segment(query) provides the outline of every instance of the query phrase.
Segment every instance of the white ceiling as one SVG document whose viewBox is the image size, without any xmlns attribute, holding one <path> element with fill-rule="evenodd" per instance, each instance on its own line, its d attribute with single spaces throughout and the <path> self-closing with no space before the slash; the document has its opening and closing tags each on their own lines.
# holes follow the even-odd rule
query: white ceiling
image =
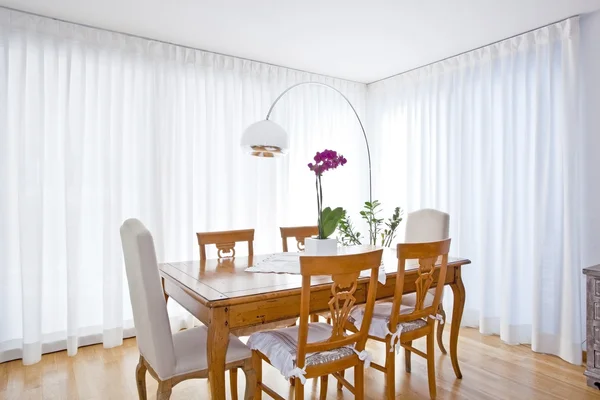
<svg viewBox="0 0 600 400">
<path fill-rule="evenodd" d="M 70 21 L 274 64 L 362 82 L 370 82 L 445 58 L 571 16 L 600 9 L 600 0 L 369 0 L 213 0 L 0 0 L 0 5 Z"/>
</svg>

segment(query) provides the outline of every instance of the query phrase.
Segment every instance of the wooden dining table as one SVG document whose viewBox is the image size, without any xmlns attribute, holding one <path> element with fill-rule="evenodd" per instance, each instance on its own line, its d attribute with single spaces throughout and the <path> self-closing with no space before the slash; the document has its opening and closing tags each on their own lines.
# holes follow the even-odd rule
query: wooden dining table
<svg viewBox="0 0 600 400">
<path fill-rule="evenodd" d="M 299 317 L 302 279 L 301 275 L 288 274 L 245 272 L 246 268 L 264 260 L 273 255 L 253 255 L 255 256 L 166 263 L 160 264 L 159 268 L 165 295 L 177 302 L 208 327 L 207 355 L 209 368 L 209 380 L 212 399 L 225 400 L 225 359 L 230 333 L 239 333 L 249 328 L 259 326 L 269 327 L 278 321 Z M 449 258 L 445 284 L 450 286 L 454 295 L 450 341 L 450 357 L 457 377 L 462 378 L 457 356 L 458 335 L 465 302 L 465 290 L 461 277 L 462 265 L 470 264 L 470 260 L 463 258 Z M 377 300 L 393 297 L 396 280 L 397 262 L 395 249 L 384 249 L 383 260 L 386 276 L 386 284 L 378 283 Z M 313 295 L 310 302 L 311 314 L 329 310 L 331 279 L 327 276 L 313 278 L 311 288 Z M 414 293 L 417 276 L 417 262 L 407 264 L 404 283 L 404 293 Z M 364 303 L 370 279 L 366 276 L 359 279 L 359 286 L 355 293 L 357 304 Z M 350 246 L 339 250 L 347 254 L 376 249 L 376 246 Z M 438 267 L 434 275 L 434 283 L 438 280 L 439 271 Z"/>
</svg>

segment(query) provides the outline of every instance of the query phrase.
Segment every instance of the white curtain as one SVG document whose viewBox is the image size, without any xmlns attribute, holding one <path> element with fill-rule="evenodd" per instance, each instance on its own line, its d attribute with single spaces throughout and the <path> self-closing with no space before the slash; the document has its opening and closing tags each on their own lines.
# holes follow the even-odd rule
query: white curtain
<svg viewBox="0 0 600 400">
<path fill-rule="evenodd" d="M 466 288 L 466 303 L 463 324 L 478 327 L 483 334 L 497 334 L 508 343 L 531 343 L 533 350 L 557 355 L 573 363 L 580 364 L 583 336 L 583 315 L 581 307 L 581 183 L 579 159 L 582 141 L 578 99 L 578 54 L 579 20 L 574 18 L 368 86 L 368 121 L 374 140 L 374 157 L 377 161 L 375 193 L 385 203 L 401 203 L 409 211 L 425 207 L 441 209 L 451 215 L 452 254 L 470 258 L 473 263 L 464 267 L 463 277 Z M 451 309 L 451 298 L 447 298 L 447 308 Z"/>
<path fill-rule="evenodd" d="M 364 139 L 352 110 L 337 92 L 318 86 L 304 86 L 293 90 L 280 102 L 271 117 L 289 132 L 291 139 L 290 155 L 279 160 L 259 159 L 244 155 L 238 144 L 245 126 L 264 118 L 271 103 L 285 88 L 300 81 L 320 81 L 334 86 L 346 95 L 362 115 L 365 111 L 366 85 L 358 84 L 56 21 L 0 8 L 0 362 L 22 357 L 26 364 L 37 362 L 43 352 L 66 348 L 74 355 L 80 345 L 102 341 L 107 348 L 121 344 L 124 335 L 131 334 L 132 320 L 120 246 L 119 225 L 128 217 L 139 217 L 154 234 L 160 262 L 197 259 L 196 231 L 256 228 L 255 252 L 271 252 L 280 249 L 278 226 L 315 224 L 315 198 L 313 177 L 306 166 L 316 151 L 331 148 L 343 152 L 350 162 L 324 178 L 325 204 L 356 210 L 368 196 Z M 170 313 L 185 318 L 180 309 Z"/>
</svg>

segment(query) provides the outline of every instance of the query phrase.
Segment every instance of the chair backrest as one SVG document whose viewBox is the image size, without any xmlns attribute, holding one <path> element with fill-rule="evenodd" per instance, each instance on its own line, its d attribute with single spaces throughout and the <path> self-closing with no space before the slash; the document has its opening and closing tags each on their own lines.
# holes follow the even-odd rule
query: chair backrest
<svg viewBox="0 0 600 400">
<path fill-rule="evenodd" d="M 253 251 L 254 229 L 248 229 L 244 230 L 238 230 L 211 232 L 197 233 L 198 242 L 200 249 L 200 260 L 206 260 L 206 244 L 215 244 L 218 250 L 218 258 L 229 257 L 235 257 L 235 244 L 238 242 L 247 242 L 248 246 L 248 255 L 253 256 Z"/>
<path fill-rule="evenodd" d="M 281 236 L 282 240 L 282 247 L 284 252 L 288 252 L 288 238 L 292 237 L 296 239 L 297 243 L 297 248 L 300 252 L 304 250 L 304 242 L 306 238 L 314 235 L 318 235 L 318 226 L 302 226 L 300 227 L 280 227 Z"/>
<path fill-rule="evenodd" d="M 300 314 L 300 321 L 298 335 L 298 351 L 296 360 L 298 368 L 303 368 L 305 363 L 305 356 L 309 353 L 325 351 L 354 344 L 357 351 L 363 351 L 365 345 L 375 302 L 378 284 L 377 280 L 383 249 L 349 255 L 323 256 L 300 256 L 302 283 Z M 331 286 L 331 297 L 329 304 L 333 329 L 331 337 L 325 341 L 308 344 L 308 323 L 310 310 L 311 288 L 311 276 L 327 275 L 332 277 L 333 282 Z M 359 332 L 346 336 L 344 327 L 346 323 L 350 312 L 356 301 L 357 282 L 361 271 L 371 269 L 363 323 Z"/>
<path fill-rule="evenodd" d="M 446 239 L 441 241 L 420 243 L 401 243 L 397 245 L 398 264 L 395 289 L 390 324 L 390 331 L 394 332 L 398 323 L 415 320 L 419 318 L 425 318 L 431 315 L 436 315 L 440 301 L 445 281 L 451 239 Z M 415 284 L 415 305 L 413 312 L 400 314 L 400 309 L 404 287 L 404 282 L 407 260 L 417 260 L 418 266 Z M 437 280 L 433 302 L 427 307 L 425 300 L 428 290 L 433 289 L 432 285 L 435 278 L 436 271 L 438 271 Z M 439 270 L 435 268 L 437 260 L 441 258 Z"/>
<path fill-rule="evenodd" d="M 415 243 L 437 241 L 449 238 L 449 220 L 450 218 L 448 214 L 434 209 L 422 209 L 408 214 L 407 217 L 405 231 L 405 243 Z"/>
<path fill-rule="evenodd" d="M 121 227 L 120 232 L 125 264 L 139 351 L 160 377 L 164 379 L 171 377 L 175 370 L 176 359 L 165 299 L 160 279 L 153 238 L 151 234 L 138 219 L 127 219 Z"/>
</svg>

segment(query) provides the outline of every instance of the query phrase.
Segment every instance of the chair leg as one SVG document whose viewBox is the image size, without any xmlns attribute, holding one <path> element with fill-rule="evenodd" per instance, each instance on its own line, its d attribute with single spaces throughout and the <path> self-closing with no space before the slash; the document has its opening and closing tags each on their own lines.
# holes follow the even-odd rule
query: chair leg
<svg viewBox="0 0 600 400">
<path fill-rule="evenodd" d="M 243 370 L 245 375 L 246 381 L 244 400 L 251 400 L 255 399 L 255 394 L 257 387 L 257 374 L 253 366 L 253 360 L 249 359 L 244 364 Z"/>
<path fill-rule="evenodd" d="M 364 400 L 364 363 L 360 362 L 357 366 L 354 367 L 354 378 L 355 398 L 357 400 Z"/>
<path fill-rule="evenodd" d="M 157 400 L 169 400 L 172 392 L 172 387 L 171 382 L 172 381 L 169 380 L 160 382 L 159 383 L 157 391 Z"/>
<path fill-rule="evenodd" d="M 405 369 L 407 373 L 410 373 L 411 371 L 411 352 L 407 349 L 405 349 Z M 408 344 L 406 345 L 412 346 L 412 341 L 409 341 L 405 343 Z"/>
<path fill-rule="evenodd" d="M 330 377 L 327 375 L 325 375 L 320 377 L 320 400 L 326 400 L 327 396 L 328 378 Z"/>
<path fill-rule="evenodd" d="M 229 371 L 230 377 L 230 385 L 231 399 L 234 400 L 238 400 L 237 385 L 238 379 L 237 368 L 233 368 Z"/>
<path fill-rule="evenodd" d="M 332 319 L 330 318 L 326 318 L 326 323 L 330 325 L 332 324 Z"/>
<path fill-rule="evenodd" d="M 339 381 L 337 381 L 337 390 L 339 391 L 343 390 L 343 384 Z M 339 373 L 342 378 L 344 378 L 345 372 L 345 370 L 343 370 L 339 372 Z"/>
<path fill-rule="evenodd" d="M 389 338 L 386 342 L 386 357 L 385 366 L 386 370 L 385 374 L 386 386 L 386 398 L 389 400 L 393 400 L 395 397 L 395 353 L 393 348 L 390 343 Z M 392 350 L 390 353 L 390 349 Z"/>
<path fill-rule="evenodd" d="M 437 321 L 437 339 L 438 345 L 440 349 L 443 354 L 447 354 L 447 352 L 444 346 L 442 338 L 443 332 L 445 326 L 446 318 L 446 314 L 441 303 L 440 304 L 438 309 L 438 313 L 443 317 L 443 320 L 444 324 L 440 323 L 443 321 Z"/>
<path fill-rule="evenodd" d="M 435 354 L 434 343 L 435 339 L 434 332 L 433 329 L 427 336 L 427 365 L 428 379 L 430 398 L 432 399 L 436 399 L 436 392 L 435 369 Z"/>
<path fill-rule="evenodd" d="M 165 279 L 163 278 L 161 278 L 161 285 L 163 290 L 163 294 L 165 299 L 165 303 L 167 303 L 169 298 L 169 296 L 166 291 L 165 288 Z"/>
<path fill-rule="evenodd" d="M 304 386 L 300 381 L 298 378 L 294 378 L 297 380 L 294 386 L 295 391 L 295 395 L 294 399 L 297 400 L 304 400 Z"/>
<path fill-rule="evenodd" d="M 256 388 L 254 395 L 254 400 L 262 400 L 262 390 L 261 386 L 262 382 L 262 360 L 259 355 L 257 351 L 252 351 L 252 366 L 254 370 L 255 374 Z"/>
<path fill-rule="evenodd" d="M 147 400 L 147 393 L 145 377 L 146 377 L 147 368 L 145 364 L 142 356 L 140 355 L 139 361 L 136 370 L 136 381 L 139 399 L 140 400 Z"/>
<path fill-rule="evenodd" d="M 310 322 L 315 323 L 315 322 L 319 322 L 319 315 L 317 314 L 311 314 L 310 317 Z"/>
</svg>

